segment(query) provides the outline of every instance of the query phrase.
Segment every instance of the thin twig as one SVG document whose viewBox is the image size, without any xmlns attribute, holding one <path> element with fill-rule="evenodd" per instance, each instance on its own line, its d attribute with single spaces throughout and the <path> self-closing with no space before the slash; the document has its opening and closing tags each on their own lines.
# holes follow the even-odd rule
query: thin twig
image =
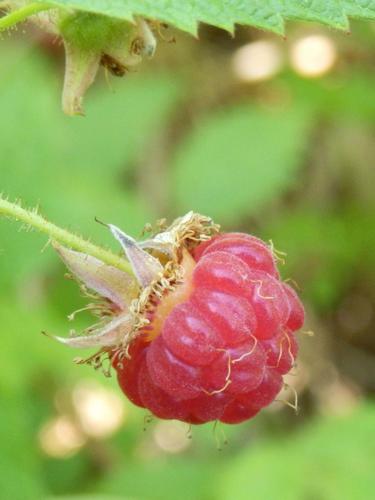
<svg viewBox="0 0 375 500">
<path fill-rule="evenodd" d="M 39 3 L 35 2 L 26 5 L 16 10 L 11 12 L 3 17 L 0 18 L 0 32 L 9 28 L 25 20 L 29 17 L 38 13 L 54 8 L 51 4 L 45 3 Z"/>
<path fill-rule="evenodd" d="M 12 203 L 5 199 L 0 194 L 0 215 L 7 216 L 22 222 L 40 231 L 45 233 L 51 238 L 70 248 L 90 255 L 97 258 L 103 262 L 119 269 L 129 274 L 133 274 L 129 263 L 124 259 L 108 250 L 102 248 L 72 233 L 49 222 L 35 210 L 26 210 L 20 204 Z"/>
</svg>

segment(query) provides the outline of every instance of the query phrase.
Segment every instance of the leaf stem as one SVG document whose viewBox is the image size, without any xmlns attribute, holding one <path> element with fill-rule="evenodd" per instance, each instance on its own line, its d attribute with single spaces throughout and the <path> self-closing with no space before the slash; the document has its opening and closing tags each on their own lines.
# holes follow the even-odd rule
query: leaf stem
<svg viewBox="0 0 375 500">
<path fill-rule="evenodd" d="M 52 4 L 35 2 L 26 5 L 0 18 L 0 32 L 13 26 L 25 20 L 29 17 L 43 11 L 53 8 Z"/>
<path fill-rule="evenodd" d="M 23 208 L 17 203 L 12 203 L 6 200 L 0 195 L 0 215 L 8 216 L 24 223 L 38 230 L 47 234 L 51 238 L 70 248 L 90 255 L 98 259 L 107 264 L 117 268 L 129 274 L 133 274 L 130 264 L 123 258 L 88 241 L 72 233 L 49 222 L 38 213 L 36 209 L 30 211 Z"/>
</svg>

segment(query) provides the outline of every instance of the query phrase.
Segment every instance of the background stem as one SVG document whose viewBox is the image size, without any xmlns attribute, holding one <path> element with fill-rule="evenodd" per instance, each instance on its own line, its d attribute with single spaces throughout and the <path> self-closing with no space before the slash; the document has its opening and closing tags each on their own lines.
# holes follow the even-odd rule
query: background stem
<svg viewBox="0 0 375 500">
<path fill-rule="evenodd" d="M 0 19 L 0 31 L 7 29 L 25 20 L 29 17 L 40 12 L 48 10 L 54 7 L 50 4 L 46 3 L 31 3 L 12 12 L 1 18 Z"/>
<path fill-rule="evenodd" d="M 100 247 L 72 233 L 49 222 L 38 213 L 36 209 L 30 211 L 23 208 L 18 204 L 9 202 L 0 196 L 0 215 L 8 216 L 24 223 L 45 233 L 51 238 L 70 248 L 90 255 L 97 258 L 107 264 L 117 268 L 129 274 L 133 274 L 129 263 L 124 259 L 111 252 Z"/>
</svg>

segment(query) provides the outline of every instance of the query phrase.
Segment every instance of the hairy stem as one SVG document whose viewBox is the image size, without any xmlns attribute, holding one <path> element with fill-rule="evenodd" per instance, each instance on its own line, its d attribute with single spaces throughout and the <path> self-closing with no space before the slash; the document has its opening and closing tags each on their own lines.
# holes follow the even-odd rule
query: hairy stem
<svg viewBox="0 0 375 500">
<path fill-rule="evenodd" d="M 129 274 L 133 274 L 130 264 L 124 259 L 111 252 L 100 247 L 72 233 L 49 222 L 35 210 L 30 211 L 23 208 L 17 203 L 12 203 L 4 199 L 0 195 L 0 215 L 8 216 L 24 223 L 40 231 L 45 233 L 52 239 L 70 248 L 90 255 L 98 259 L 107 264 L 117 268 Z"/>
<path fill-rule="evenodd" d="M 6 15 L 0 19 L 0 31 L 7 29 L 25 20 L 29 17 L 40 12 L 48 10 L 54 7 L 47 3 L 30 3 Z M 5 7 L 7 2 L 4 2 Z"/>
</svg>

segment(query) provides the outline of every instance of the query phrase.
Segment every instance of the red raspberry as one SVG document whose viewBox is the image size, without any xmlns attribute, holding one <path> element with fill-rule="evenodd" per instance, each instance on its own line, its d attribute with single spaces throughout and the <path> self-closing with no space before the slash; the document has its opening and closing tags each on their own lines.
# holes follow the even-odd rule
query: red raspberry
<svg viewBox="0 0 375 500">
<path fill-rule="evenodd" d="M 273 253 L 265 243 L 255 237 L 240 233 L 219 234 L 199 245 L 183 258 L 182 265 L 186 270 L 184 283 L 162 297 L 149 316 L 151 323 L 129 348 L 130 359 L 116 357 L 113 361 L 121 388 L 134 404 L 147 408 L 156 416 L 168 419 L 173 418 L 196 424 L 217 420 L 227 423 L 238 423 L 251 418 L 274 400 L 282 387 L 284 375 L 292 368 L 297 354 L 297 345 L 294 332 L 302 326 L 304 319 L 304 309 L 295 291 L 280 280 Z"/>
<path fill-rule="evenodd" d="M 272 403 L 282 387 L 282 376 L 272 369 L 266 369 L 264 376 L 262 381 L 256 389 L 250 392 L 240 395 L 236 398 L 228 405 L 226 407 L 223 414 L 220 419 L 223 422 L 232 424 L 241 422 L 254 416 L 264 407 Z"/>
</svg>

